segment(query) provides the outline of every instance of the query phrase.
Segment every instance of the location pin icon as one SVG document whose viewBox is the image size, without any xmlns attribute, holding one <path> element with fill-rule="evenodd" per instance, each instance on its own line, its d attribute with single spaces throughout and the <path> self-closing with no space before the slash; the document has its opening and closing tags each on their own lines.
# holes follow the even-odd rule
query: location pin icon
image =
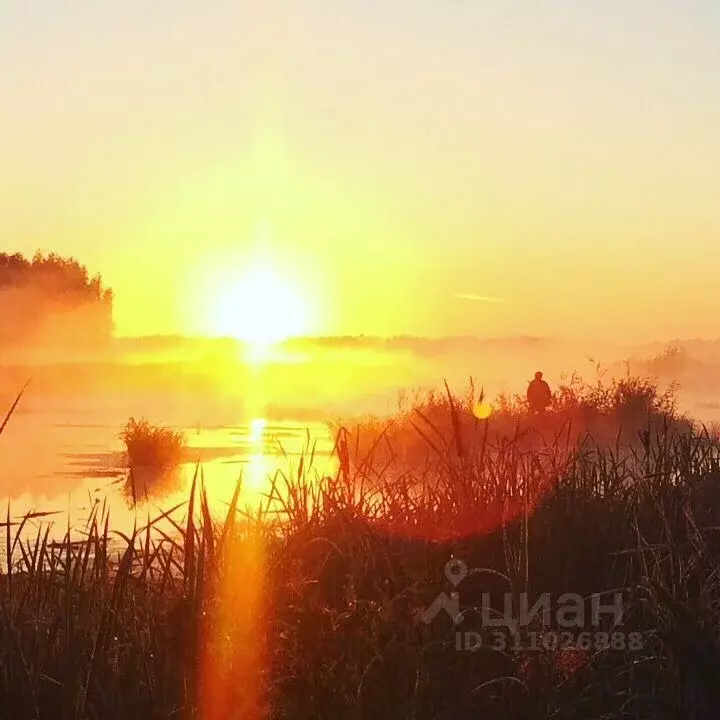
<svg viewBox="0 0 720 720">
<path fill-rule="evenodd" d="M 456 587 L 464 580 L 468 573 L 467 565 L 461 560 L 456 558 L 452 558 L 445 564 L 445 574 L 448 580 Z"/>
</svg>

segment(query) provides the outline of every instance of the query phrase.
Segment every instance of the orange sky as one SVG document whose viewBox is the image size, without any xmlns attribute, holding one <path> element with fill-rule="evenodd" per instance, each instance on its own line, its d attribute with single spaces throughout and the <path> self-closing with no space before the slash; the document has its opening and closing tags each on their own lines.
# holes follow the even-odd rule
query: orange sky
<svg viewBox="0 0 720 720">
<path fill-rule="evenodd" d="M 0 74 L 0 158 L 0 221 L 6 250 L 32 253 L 37 247 L 75 255 L 116 289 L 119 333 L 212 332 L 245 293 L 236 291 L 251 261 L 259 256 L 307 308 L 306 332 L 328 334 L 564 334 L 635 340 L 717 335 L 720 300 L 714 290 L 720 251 L 719 182 L 720 153 L 719 10 L 710 0 L 627 4 L 614 0 L 592 10 L 564 0 L 451 4 L 399 0 L 390 7 L 360 2 L 216 3 L 211 11 L 187 2 L 127 2 L 80 8 L 49 0 L 11 0 L 0 7 L 0 63 L 13 71 Z"/>
</svg>

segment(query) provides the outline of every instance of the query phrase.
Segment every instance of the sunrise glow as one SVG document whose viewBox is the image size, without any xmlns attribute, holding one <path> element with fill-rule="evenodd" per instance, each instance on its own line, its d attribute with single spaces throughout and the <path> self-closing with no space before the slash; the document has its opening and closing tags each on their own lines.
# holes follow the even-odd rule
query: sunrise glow
<svg viewBox="0 0 720 720">
<path fill-rule="evenodd" d="M 720 543 L 720 295 L 715 291 L 720 263 L 720 1 L 430 0 L 250 2 L 0 0 L 0 230 L 0 718 L 192 718 L 198 720 L 501 718 L 720 718 Z"/>
<path fill-rule="evenodd" d="M 309 325 L 307 304 L 301 292 L 290 285 L 288 281 L 282 278 L 268 260 L 259 260 L 249 267 L 226 275 L 216 291 L 210 321 L 210 335 L 229 337 L 245 342 L 254 350 L 265 349 L 288 338 L 306 333 Z"/>
</svg>

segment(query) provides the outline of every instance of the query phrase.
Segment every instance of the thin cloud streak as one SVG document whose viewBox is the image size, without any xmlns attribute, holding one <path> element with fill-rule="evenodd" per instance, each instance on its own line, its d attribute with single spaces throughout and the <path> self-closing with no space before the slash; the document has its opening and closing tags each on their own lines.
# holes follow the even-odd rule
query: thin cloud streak
<svg viewBox="0 0 720 720">
<path fill-rule="evenodd" d="M 501 297 L 487 296 L 465 293 L 452 295 L 454 298 L 479 302 L 492 303 L 506 303 L 506 298 Z"/>
</svg>

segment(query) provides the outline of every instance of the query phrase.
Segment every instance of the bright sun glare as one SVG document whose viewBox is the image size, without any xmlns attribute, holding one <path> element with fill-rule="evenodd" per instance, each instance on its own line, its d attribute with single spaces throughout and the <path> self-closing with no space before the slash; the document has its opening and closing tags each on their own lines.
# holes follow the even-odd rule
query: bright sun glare
<svg viewBox="0 0 720 720">
<path fill-rule="evenodd" d="M 255 349 L 268 347 L 293 336 L 300 335 L 307 331 L 307 305 L 301 294 L 280 277 L 269 262 L 257 262 L 244 272 L 240 272 L 226 287 L 220 287 L 213 328 L 217 334 L 246 342 Z"/>
</svg>

